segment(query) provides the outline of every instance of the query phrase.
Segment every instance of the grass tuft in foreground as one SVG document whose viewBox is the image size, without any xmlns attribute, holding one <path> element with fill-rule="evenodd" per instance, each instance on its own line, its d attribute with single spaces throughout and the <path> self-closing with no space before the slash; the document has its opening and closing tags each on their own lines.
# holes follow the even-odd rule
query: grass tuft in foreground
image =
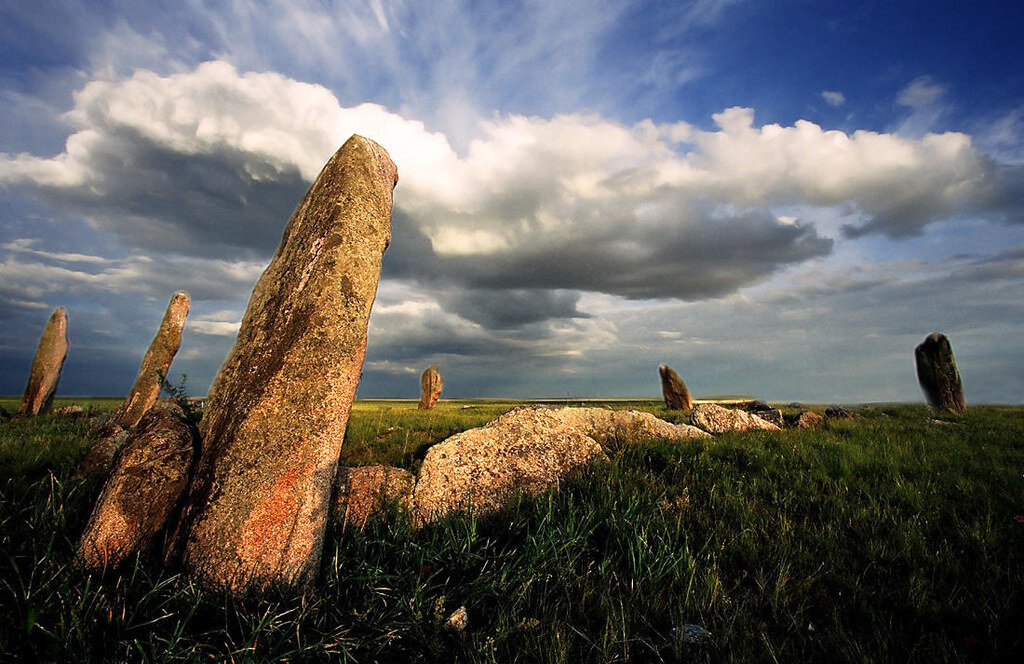
<svg viewBox="0 0 1024 664">
<path fill-rule="evenodd" d="M 694 661 L 1012 661 L 1024 652 L 1024 432 L 1022 409 L 974 407 L 965 419 L 940 418 L 922 407 L 859 409 L 857 419 L 825 430 L 733 435 L 678 445 L 655 441 L 618 450 L 610 463 L 564 483 L 558 493 L 520 500 L 486 520 L 456 515 L 414 535 L 396 512 L 361 532 L 333 533 L 325 548 L 322 579 L 316 591 L 303 599 L 248 598 L 233 601 L 204 592 L 145 555 L 106 578 L 86 576 L 72 566 L 72 552 L 98 487 L 69 479 L 85 448 L 85 420 L 51 416 L 0 426 L 0 659 L 7 661 L 69 660 L 146 661 L 465 661 L 469 662 Z M 416 412 L 414 403 L 362 402 L 353 413 L 346 451 L 350 463 L 386 462 L 414 467 L 426 443 L 491 419 L 508 405 Z M 459 634 L 443 629 L 448 614 L 465 605 L 470 626 Z M 692 644 L 690 624 L 703 627 L 711 636 Z"/>
</svg>

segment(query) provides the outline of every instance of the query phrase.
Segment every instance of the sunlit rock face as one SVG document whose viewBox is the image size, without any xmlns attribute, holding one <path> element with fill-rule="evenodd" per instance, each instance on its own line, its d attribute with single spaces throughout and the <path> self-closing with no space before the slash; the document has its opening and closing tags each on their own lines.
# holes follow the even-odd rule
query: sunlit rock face
<svg viewBox="0 0 1024 664">
<path fill-rule="evenodd" d="M 51 409 L 68 349 L 67 330 L 68 320 L 65 308 L 60 306 L 52 314 L 44 330 L 31 367 L 29 380 L 15 417 L 19 418 L 48 413 Z"/>
<path fill-rule="evenodd" d="M 367 326 L 379 279 L 382 257 L 389 243 L 392 194 L 398 178 L 396 166 L 382 147 L 364 137 L 353 136 L 331 158 L 292 216 L 276 254 L 255 287 L 234 346 L 211 387 L 201 426 L 202 452 L 185 511 L 174 540 L 187 570 L 207 585 L 234 591 L 255 588 L 305 586 L 316 577 L 340 450 L 365 355 Z"/>
</svg>

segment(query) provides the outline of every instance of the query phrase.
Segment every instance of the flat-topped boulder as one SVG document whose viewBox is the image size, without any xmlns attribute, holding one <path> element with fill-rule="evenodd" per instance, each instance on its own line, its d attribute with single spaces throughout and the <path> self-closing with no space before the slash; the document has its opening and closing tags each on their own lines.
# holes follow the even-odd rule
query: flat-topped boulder
<svg viewBox="0 0 1024 664">
<path fill-rule="evenodd" d="M 339 455 L 365 355 L 367 326 L 379 279 L 383 254 L 389 243 L 393 189 L 398 179 L 396 166 L 381 146 L 361 136 L 352 136 L 331 158 L 292 215 L 276 254 L 254 288 L 234 346 L 211 387 L 200 426 L 204 444 L 186 507 L 174 540 L 187 571 L 204 584 L 234 592 L 252 588 L 293 588 L 308 586 L 317 575 Z"/>
<path fill-rule="evenodd" d="M 421 466 L 413 495 L 413 514 L 418 523 L 427 523 L 455 511 L 469 509 L 484 514 L 499 509 L 518 493 L 535 494 L 557 486 L 560 480 L 596 461 L 608 459 L 602 445 L 612 446 L 647 439 L 662 438 L 678 440 L 709 437 L 707 433 L 685 425 L 674 425 L 660 420 L 649 413 L 588 408 L 521 407 L 514 409 L 484 426 L 459 433 L 430 448 Z"/>
<path fill-rule="evenodd" d="M 739 409 L 728 409 L 714 403 L 702 403 L 696 405 L 693 409 L 690 420 L 692 425 L 711 433 L 717 434 L 731 432 L 741 432 L 757 430 L 780 430 L 779 426 L 766 421 L 755 415 Z"/>
<path fill-rule="evenodd" d="M 44 329 L 31 366 L 29 379 L 23 396 L 14 417 L 20 418 L 49 413 L 58 385 L 68 349 L 67 330 L 68 322 L 66 308 L 60 307 L 53 312 Z"/>
</svg>

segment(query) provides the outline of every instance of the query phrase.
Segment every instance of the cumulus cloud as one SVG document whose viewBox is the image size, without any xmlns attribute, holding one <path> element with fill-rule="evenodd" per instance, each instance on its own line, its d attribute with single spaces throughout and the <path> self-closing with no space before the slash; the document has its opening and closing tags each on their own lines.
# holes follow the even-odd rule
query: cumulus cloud
<svg viewBox="0 0 1024 664">
<path fill-rule="evenodd" d="M 76 95 L 67 119 L 77 127 L 57 156 L 5 155 L 0 160 L 0 182 L 27 190 L 52 205 L 86 215 L 95 226 L 117 234 L 127 246 L 146 250 L 173 272 L 192 260 L 221 261 L 221 267 L 260 264 L 275 246 L 297 200 L 335 148 L 354 132 L 383 143 L 400 167 L 393 247 L 385 264 L 385 276 L 412 280 L 450 292 L 439 304 L 491 328 L 524 327 L 543 320 L 584 321 L 573 291 L 601 292 L 633 299 L 718 297 L 763 280 L 781 268 L 828 254 L 833 244 L 810 224 L 772 210 L 781 206 L 850 206 L 863 221 L 846 234 L 914 235 L 931 222 L 964 214 L 1003 216 L 1020 207 L 1021 168 L 996 163 L 975 149 L 969 136 L 952 132 L 915 138 L 867 131 L 826 131 L 810 121 L 755 126 L 753 109 L 729 108 L 713 116 L 717 128 L 703 131 L 686 123 L 625 125 L 590 113 L 549 117 L 499 116 L 479 125 L 476 137 L 459 153 L 444 135 L 378 105 L 343 106 L 329 90 L 275 73 L 240 73 L 226 62 L 214 61 L 168 77 L 140 69 L 127 78 L 90 81 Z M 927 103 L 931 83 L 924 82 L 906 95 L 907 103 Z"/>
</svg>

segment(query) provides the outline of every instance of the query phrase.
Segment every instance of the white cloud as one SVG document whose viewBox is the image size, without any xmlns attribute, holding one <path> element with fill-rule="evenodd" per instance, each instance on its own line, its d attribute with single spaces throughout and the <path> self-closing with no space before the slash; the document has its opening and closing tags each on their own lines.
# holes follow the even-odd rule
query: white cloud
<svg viewBox="0 0 1024 664">
<path fill-rule="evenodd" d="M 827 104 L 833 107 L 839 107 L 845 104 L 846 98 L 844 94 L 840 91 L 822 91 L 820 94 Z"/>
</svg>

